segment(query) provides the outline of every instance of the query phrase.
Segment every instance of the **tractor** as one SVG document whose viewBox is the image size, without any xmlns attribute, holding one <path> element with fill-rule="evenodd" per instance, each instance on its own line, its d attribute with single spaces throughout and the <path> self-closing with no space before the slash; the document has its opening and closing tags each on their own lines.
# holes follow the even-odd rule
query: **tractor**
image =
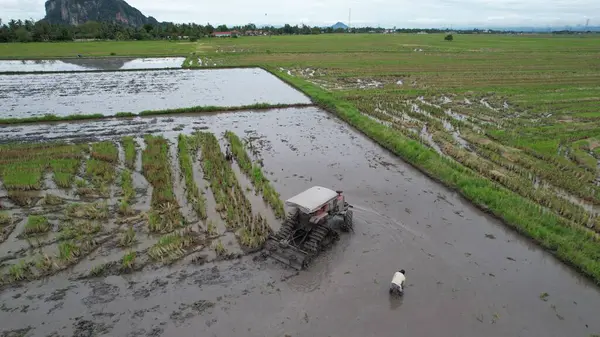
<svg viewBox="0 0 600 337">
<path fill-rule="evenodd" d="M 288 214 L 279 231 L 269 237 L 265 243 L 264 254 L 297 270 L 301 270 L 307 268 L 315 257 L 339 239 L 340 232 L 346 232 L 353 231 L 353 215 L 352 206 L 347 203 L 341 191 L 334 191 L 325 187 L 315 186 L 285 201 L 286 206 L 291 207 L 292 211 Z"/>
</svg>

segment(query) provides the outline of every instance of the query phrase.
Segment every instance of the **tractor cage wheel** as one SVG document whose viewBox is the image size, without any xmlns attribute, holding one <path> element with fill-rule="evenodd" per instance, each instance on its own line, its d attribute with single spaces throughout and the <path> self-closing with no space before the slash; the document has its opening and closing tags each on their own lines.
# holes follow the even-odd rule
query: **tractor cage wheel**
<svg viewBox="0 0 600 337">
<path fill-rule="evenodd" d="M 347 232 L 351 231 L 354 232 L 353 223 L 353 211 L 348 209 L 344 215 L 344 222 L 341 229 Z"/>
</svg>

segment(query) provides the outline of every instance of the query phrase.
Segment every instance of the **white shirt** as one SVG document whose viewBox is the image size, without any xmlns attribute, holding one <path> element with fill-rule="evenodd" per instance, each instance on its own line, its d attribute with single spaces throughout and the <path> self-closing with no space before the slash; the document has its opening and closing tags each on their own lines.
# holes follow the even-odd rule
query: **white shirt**
<svg viewBox="0 0 600 337">
<path fill-rule="evenodd" d="M 392 282 L 394 284 L 398 285 L 402 289 L 404 285 L 406 279 L 404 274 L 400 273 L 401 272 L 396 272 L 394 275 Z"/>
</svg>

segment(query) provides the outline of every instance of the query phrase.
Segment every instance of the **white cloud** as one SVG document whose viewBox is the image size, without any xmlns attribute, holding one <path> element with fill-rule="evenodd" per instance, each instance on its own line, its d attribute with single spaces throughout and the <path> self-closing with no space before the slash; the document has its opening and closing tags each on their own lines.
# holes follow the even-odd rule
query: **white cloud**
<svg viewBox="0 0 600 337">
<path fill-rule="evenodd" d="M 228 0 L 227 2 L 182 0 L 128 0 L 131 5 L 161 21 L 188 22 L 235 25 L 248 23 L 281 25 L 285 23 L 296 24 L 324 25 L 340 21 L 348 23 L 348 9 L 352 7 L 352 25 L 394 26 L 401 27 L 480 26 L 491 25 L 495 26 L 536 25 L 570 25 L 585 24 L 586 19 L 590 19 L 592 25 L 600 25 L 600 0 L 421 0 L 417 1 L 401 0 L 311 0 L 287 2 L 271 0 Z M 5 21 L 12 19 L 41 19 L 45 16 L 44 0 L 0 0 L 0 18 Z"/>
</svg>

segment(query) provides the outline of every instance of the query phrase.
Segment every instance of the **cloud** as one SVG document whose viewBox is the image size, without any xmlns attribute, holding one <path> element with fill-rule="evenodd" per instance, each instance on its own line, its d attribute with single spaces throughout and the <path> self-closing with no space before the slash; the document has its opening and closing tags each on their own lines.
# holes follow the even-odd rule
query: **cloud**
<svg viewBox="0 0 600 337">
<path fill-rule="evenodd" d="M 225 3 L 212 1 L 176 0 L 128 0 L 131 5 L 161 21 L 188 22 L 235 25 L 248 23 L 277 25 L 287 23 L 293 24 L 308 23 L 312 25 L 324 25 L 339 21 L 348 23 L 348 9 L 352 8 L 352 25 L 363 26 L 367 25 L 389 27 L 425 27 L 468 26 L 565 25 L 585 24 L 586 19 L 590 19 L 590 24 L 600 25 L 600 1 L 596 0 L 426 0 L 413 1 L 381 0 L 360 1 L 356 0 L 311 0 L 287 2 L 272 0 L 229 0 Z M 44 0 L 0 0 L 0 17 L 4 21 L 11 19 L 41 19 L 45 16 Z"/>
</svg>

